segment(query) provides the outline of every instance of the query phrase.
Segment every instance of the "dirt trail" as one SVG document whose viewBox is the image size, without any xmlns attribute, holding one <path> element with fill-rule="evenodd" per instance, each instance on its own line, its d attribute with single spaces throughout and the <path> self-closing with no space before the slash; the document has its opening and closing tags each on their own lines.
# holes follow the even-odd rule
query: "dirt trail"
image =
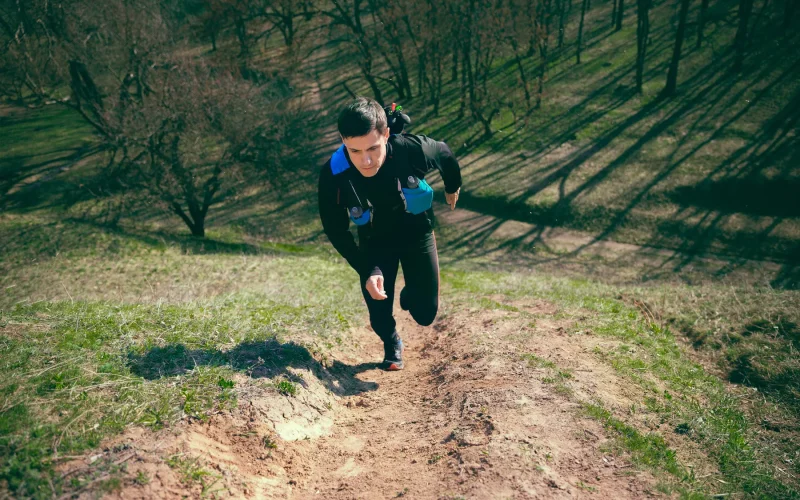
<svg viewBox="0 0 800 500">
<path fill-rule="evenodd" d="M 104 461 L 126 461 L 128 479 L 115 498 L 160 498 L 197 497 L 214 492 L 221 497 L 250 498 L 425 498 L 638 498 L 653 494 L 655 479 L 631 466 L 626 457 L 602 451 L 608 440 L 602 427 L 581 413 L 578 401 L 601 400 L 611 408 L 628 404 L 633 392 L 591 354 L 592 347 L 604 342 L 592 336 L 567 337 L 568 323 L 552 320 L 556 308 L 546 303 L 517 304 L 528 316 L 501 311 L 470 310 L 438 320 L 431 328 L 418 327 L 403 311 L 397 315 L 406 346 L 406 370 L 393 373 L 381 372 L 374 363 L 382 357 L 382 349 L 374 334 L 365 327 L 351 333 L 361 347 L 339 357 L 330 370 L 298 370 L 306 385 L 295 398 L 257 390 L 239 395 L 239 406 L 229 413 L 154 434 L 140 429 L 131 431 L 105 448 Z M 546 382 L 551 368 L 533 367 L 522 357 L 525 352 L 574 371 L 567 388 Z M 213 475 L 186 480 L 193 463 L 200 464 Z M 132 481 L 136 476 L 150 478 L 145 485 Z M 531 325 L 530 314 L 541 318 Z"/>
</svg>

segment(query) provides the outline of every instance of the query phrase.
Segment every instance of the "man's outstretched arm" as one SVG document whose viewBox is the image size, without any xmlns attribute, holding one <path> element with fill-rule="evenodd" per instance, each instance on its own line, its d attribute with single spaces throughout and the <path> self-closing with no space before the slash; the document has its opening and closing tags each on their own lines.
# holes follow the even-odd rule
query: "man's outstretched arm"
<svg viewBox="0 0 800 500">
<path fill-rule="evenodd" d="M 405 135 L 407 139 L 419 145 L 422 157 L 413 162 L 416 170 L 423 176 L 434 169 L 439 171 L 445 187 L 446 202 L 454 209 L 462 183 L 460 167 L 453 152 L 446 143 L 432 139 L 423 135 Z"/>
</svg>

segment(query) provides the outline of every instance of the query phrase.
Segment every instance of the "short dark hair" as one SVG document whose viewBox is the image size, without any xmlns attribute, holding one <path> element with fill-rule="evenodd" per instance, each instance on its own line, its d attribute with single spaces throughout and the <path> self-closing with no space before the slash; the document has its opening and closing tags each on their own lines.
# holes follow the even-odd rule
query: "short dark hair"
<svg viewBox="0 0 800 500">
<path fill-rule="evenodd" d="M 344 108 L 341 112 L 338 119 L 338 130 L 343 138 L 360 137 L 368 134 L 376 129 L 380 135 L 386 132 L 388 126 L 386 113 L 380 104 L 375 100 L 365 97 L 357 97 L 354 101 Z"/>
</svg>

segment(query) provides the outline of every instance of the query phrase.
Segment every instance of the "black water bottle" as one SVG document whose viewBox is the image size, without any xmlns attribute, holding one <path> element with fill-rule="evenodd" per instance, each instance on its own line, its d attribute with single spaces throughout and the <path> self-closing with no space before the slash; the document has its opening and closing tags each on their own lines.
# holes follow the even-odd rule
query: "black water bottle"
<svg viewBox="0 0 800 500">
<path fill-rule="evenodd" d="M 416 189 L 419 185 L 419 179 L 412 175 L 413 176 L 408 176 L 407 181 L 408 187 L 411 189 Z"/>
</svg>

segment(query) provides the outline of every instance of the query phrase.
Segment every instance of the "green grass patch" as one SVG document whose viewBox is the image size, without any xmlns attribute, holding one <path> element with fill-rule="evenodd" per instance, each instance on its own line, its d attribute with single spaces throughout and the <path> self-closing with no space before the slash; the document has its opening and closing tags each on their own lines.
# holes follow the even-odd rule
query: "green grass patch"
<svg viewBox="0 0 800 500">
<path fill-rule="evenodd" d="M 184 454 L 176 454 L 167 458 L 166 464 L 177 472 L 182 482 L 188 485 L 199 484 L 201 488 L 201 498 L 215 491 L 222 491 L 220 487 L 214 488 L 221 479 L 220 475 L 209 471 L 203 467 L 199 458 Z"/>
<path fill-rule="evenodd" d="M 275 387 L 278 391 L 280 393 L 285 396 L 289 396 L 293 397 L 297 395 L 298 389 L 296 384 L 288 380 L 280 380 L 275 382 Z"/>
<path fill-rule="evenodd" d="M 649 433 L 644 435 L 634 428 L 611 415 L 609 411 L 596 404 L 586 403 L 583 408 L 589 416 L 598 420 L 608 429 L 613 431 L 619 438 L 624 449 L 629 452 L 636 463 L 658 470 L 665 470 L 681 481 L 691 481 L 691 475 L 686 468 L 680 465 L 676 457 L 675 451 L 671 449 L 660 435 L 656 433 Z"/>
<path fill-rule="evenodd" d="M 596 349 L 596 354 L 628 379 L 640 385 L 648 396 L 642 405 L 677 434 L 697 442 L 717 465 L 725 483 L 722 493 L 775 498 L 800 498 L 797 481 L 777 472 L 776 467 L 798 474 L 795 454 L 800 440 L 792 433 L 784 433 L 781 440 L 765 436 L 759 425 L 763 417 L 784 422 L 780 408 L 753 410 L 757 405 L 742 405 L 741 395 L 731 390 L 718 378 L 690 359 L 671 329 L 646 321 L 638 309 L 627 304 L 624 297 L 642 290 L 608 286 L 588 281 L 449 269 L 443 275 L 446 284 L 459 303 L 474 304 L 480 296 L 505 295 L 509 300 L 540 299 L 556 303 L 564 317 L 574 320 L 576 328 L 618 341 L 618 346 L 610 350 Z M 651 437 L 633 435 L 622 424 L 635 429 L 618 415 L 606 415 L 595 408 L 604 421 L 643 453 L 642 459 L 667 471 L 680 483 L 686 477 L 662 446 L 667 441 L 657 440 L 658 430 Z M 662 292 L 669 295 L 671 303 L 677 307 L 682 299 L 691 302 L 691 296 L 704 294 L 707 289 L 676 286 L 641 293 L 648 298 Z M 795 292 L 774 292 L 770 295 L 765 291 L 761 297 L 763 310 L 789 312 Z M 533 367 L 547 369 L 545 377 L 553 384 L 565 381 L 567 372 L 532 354 L 522 357 Z M 742 297 L 731 292 L 726 296 L 717 288 L 716 300 L 734 304 Z M 789 303 L 783 300 L 788 296 L 793 297 Z"/>
<path fill-rule="evenodd" d="M 231 296 L 204 304 L 118 304 L 99 302 L 41 302 L 18 306 L 2 314 L 4 330 L 13 334 L 0 336 L 0 365 L 5 376 L 0 385 L 0 479 L 15 496 L 39 498 L 52 496 L 50 482 L 60 492 L 70 491 L 72 484 L 62 483 L 53 468 L 58 456 L 77 454 L 99 446 L 103 439 L 118 433 L 130 425 L 142 425 L 157 430 L 185 418 L 206 419 L 210 413 L 236 405 L 236 373 L 276 379 L 275 385 L 283 394 L 296 395 L 297 387 L 287 366 L 305 367 L 314 363 L 311 352 L 300 344 L 279 341 L 295 328 L 322 332 L 348 326 L 339 310 L 332 310 L 318 304 L 278 303 L 262 296 Z"/>
<path fill-rule="evenodd" d="M 556 365 L 552 361 L 546 360 L 537 356 L 533 354 L 524 354 L 520 357 L 524 360 L 527 361 L 529 366 L 533 368 L 543 368 L 556 369 Z"/>
</svg>

